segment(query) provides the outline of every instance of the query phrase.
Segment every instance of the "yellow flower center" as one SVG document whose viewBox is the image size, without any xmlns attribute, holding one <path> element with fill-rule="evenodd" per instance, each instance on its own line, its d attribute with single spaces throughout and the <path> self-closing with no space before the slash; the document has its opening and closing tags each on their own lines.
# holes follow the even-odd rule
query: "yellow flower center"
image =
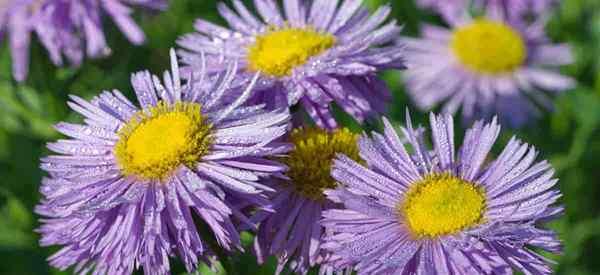
<svg viewBox="0 0 600 275">
<path fill-rule="evenodd" d="M 332 35 L 321 33 L 309 28 L 305 29 L 293 28 L 285 28 L 278 30 L 270 31 L 262 35 L 256 36 L 256 42 L 248 48 L 248 57 L 249 69 L 252 71 L 260 71 L 265 74 L 278 78 L 291 75 L 294 68 L 305 64 L 310 58 L 319 54 L 334 46 L 337 39 Z"/>
<path fill-rule="evenodd" d="M 486 74 L 499 74 L 513 71 L 525 62 L 527 55 L 527 51 L 525 43 L 519 33 L 506 24 L 485 19 L 477 19 L 473 23 L 458 29 L 453 33 L 450 47 L 460 62 L 468 68 L 476 72 Z"/>
<path fill-rule="evenodd" d="M 201 112 L 201 105 L 194 103 L 185 103 L 181 102 L 171 105 L 161 101 L 157 105 L 145 111 L 138 112 L 119 132 L 120 139 L 115 148 L 115 154 L 118 164 L 126 176 L 133 175 L 142 179 L 153 180 L 162 180 L 182 165 L 193 167 L 196 161 L 208 152 L 210 144 L 208 136 L 210 128 Z"/>
<path fill-rule="evenodd" d="M 290 168 L 286 175 L 291 179 L 291 183 L 296 192 L 314 200 L 324 200 L 323 190 L 327 189 L 331 189 L 336 187 L 336 183 L 330 174 L 332 163 L 337 153 L 344 154 L 355 160 L 359 160 L 359 155 L 357 143 L 359 135 L 353 133 L 347 129 L 341 129 L 330 132 L 321 129 L 313 128 L 307 129 L 295 129 L 290 136 L 291 142 L 295 145 L 295 149 L 287 157 L 282 160 Z"/>
<path fill-rule="evenodd" d="M 433 174 L 426 177 L 422 180 L 411 187 L 405 195 L 404 200 L 398 205 L 398 209 L 403 216 L 414 237 L 419 238 L 434 238 L 443 235 L 453 234 L 477 224 L 481 223 L 483 219 L 483 212 L 485 208 L 485 196 L 483 190 L 470 183 L 449 174 Z"/>
</svg>

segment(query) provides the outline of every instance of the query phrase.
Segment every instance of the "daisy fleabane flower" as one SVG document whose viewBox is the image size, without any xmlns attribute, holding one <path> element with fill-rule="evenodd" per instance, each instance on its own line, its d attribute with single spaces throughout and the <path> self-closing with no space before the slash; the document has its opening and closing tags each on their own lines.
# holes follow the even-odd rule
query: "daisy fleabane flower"
<svg viewBox="0 0 600 275">
<path fill-rule="evenodd" d="M 326 263 L 329 257 L 320 247 L 325 232 L 319 223 L 322 211 L 340 206 L 328 200 L 323 193 L 326 189 L 335 188 L 337 184 L 330 174 L 332 164 L 336 154 L 342 153 L 354 159 L 359 160 L 357 143 L 358 135 L 345 128 L 329 131 L 318 128 L 296 128 L 290 134 L 288 140 L 294 145 L 294 149 L 285 157 L 280 160 L 290 168 L 285 174 L 286 178 L 278 180 L 274 180 L 273 185 L 277 191 L 273 196 L 271 208 L 276 212 L 259 211 L 251 219 L 256 222 L 261 221 L 255 241 L 255 250 L 259 263 L 263 263 L 268 255 L 276 255 L 278 262 L 276 274 L 280 274 L 287 268 L 297 274 L 307 274 L 310 268 L 320 264 L 320 274 L 332 274 L 345 271 L 336 270 Z"/>
<path fill-rule="evenodd" d="M 402 37 L 398 42 L 406 46 L 406 57 L 408 69 L 404 74 L 407 90 L 418 107 L 428 111 L 441 102 L 446 102 L 443 108 L 445 112 L 454 113 L 462 106 L 463 118 L 467 121 L 499 115 L 501 122 L 515 128 L 531 121 L 532 117 L 539 116 L 541 108 L 550 110 L 554 107 L 547 93 L 556 94 L 572 88 L 576 84 L 573 79 L 556 72 L 556 66 L 571 64 L 573 60 L 569 46 L 564 44 L 554 44 L 545 37 L 543 24 L 525 24 L 521 21 L 515 21 L 506 16 L 505 9 L 497 5 L 489 4 L 483 16 L 474 18 L 464 17 L 455 20 L 450 29 L 429 25 L 423 25 L 421 38 Z"/>
<path fill-rule="evenodd" d="M 31 34 L 35 32 L 41 43 L 47 50 L 52 61 L 55 65 L 60 66 L 64 65 L 63 56 L 75 67 L 82 62 L 84 52 L 90 57 L 97 57 L 104 56 L 110 53 L 103 30 L 103 16 L 109 16 L 132 43 L 138 45 L 144 42 L 145 38 L 143 31 L 137 26 L 131 15 L 133 6 L 159 10 L 166 8 L 167 0 L 0 0 L 0 43 L 6 32 L 11 52 L 14 78 L 19 81 L 24 81 L 28 74 Z"/>
<path fill-rule="evenodd" d="M 59 123 L 56 130 L 71 138 L 48 144 L 48 148 L 58 154 L 43 158 L 41 166 L 50 176 L 42 181 L 41 192 L 44 198 L 35 211 L 43 217 L 38 231 L 42 236 L 40 243 L 44 246 L 59 245 L 64 247 L 48 259 L 51 265 L 62 270 L 75 265 L 74 272 L 82 274 L 130 274 L 141 266 L 145 274 L 169 274 L 169 257 L 179 256 L 189 273 L 195 271 L 200 260 L 210 265 L 213 257 L 209 243 L 201 239 L 197 226 L 198 222 L 211 231 L 219 245 L 226 250 L 241 249 L 238 229 L 234 225 L 234 220 L 248 224 L 250 220 L 237 209 L 240 204 L 261 206 L 270 204 L 263 192 L 273 190 L 262 183 L 265 177 L 282 173 L 286 166 L 270 159 L 284 155 L 292 146 L 276 141 L 287 132 L 290 115 L 286 109 L 267 111 L 261 106 L 242 106 L 253 88 L 248 86 L 241 97 L 232 102 L 228 99 L 227 92 L 233 73 L 214 80 L 205 78 L 197 83 L 212 82 L 212 89 L 199 89 L 190 84 L 181 84 L 174 50 L 171 51 L 172 72 L 164 74 L 164 85 L 147 71 L 132 75 L 132 85 L 140 105 L 139 109 L 118 91 L 102 93 L 89 102 L 74 96 L 68 105 L 85 117 L 85 124 Z"/>
<path fill-rule="evenodd" d="M 403 69 L 402 47 L 392 43 L 401 30 L 394 20 L 386 21 L 391 11 L 388 5 L 381 7 L 371 15 L 361 1 L 349 0 L 336 1 L 326 0 L 305 1 L 299 0 L 283 0 L 283 14 L 276 0 L 254 0 L 256 10 L 260 15 L 260 19 L 254 15 L 238 0 L 233 0 L 233 9 L 224 3 L 219 3 L 218 9 L 222 17 L 229 23 L 230 29 L 199 19 L 195 23 L 196 33 L 188 34 L 177 40 L 182 49 L 178 54 L 191 71 L 201 68 L 201 56 L 205 53 L 211 72 L 221 72 L 229 60 L 240 60 L 239 76 L 243 79 L 257 72 L 261 75 L 253 97 L 253 101 L 267 103 L 269 107 L 293 106 L 299 103 L 317 125 L 324 128 L 337 128 L 337 124 L 331 113 L 331 106 L 333 102 L 360 122 L 375 114 L 384 112 L 386 103 L 392 98 L 384 82 L 376 74 L 385 69 Z"/>
<path fill-rule="evenodd" d="M 332 253 L 331 264 L 337 267 L 351 266 L 360 274 L 512 274 L 513 269 L 528 274 L 552 274 L 551 261 L 538 254 L 539 249 L 555 254 L 560 252 L 561 244 L 554 232 L 540 227 L 543 223 L 562 215 L 563 207 L 554 205 L 561 196 L 560 191 L 553 188 L 558 180 L 553 178 L 554 172 L 547 161 L 536 162 L 538 151 L 513 137 L 495 160 L 488 155 L 500 132 L 500 127 L 495 119 L 487 125 L 480 121 L 466 132 L 462 146 L 455 152 L 453 121 L 451 116 L 430 114 L 433 150 L 428 148 L 423 131 L 414 130 L 408 117 L 407 128 L 401 127 L 406 142 L 402 141 L 388 121 L 384 119 L 385 129 L 383 134 L 374 133 L 371 138 L 363 137 L 358 141 L 362 164 L 342 155 L 335 160 L 331 175 L 339 182 L 338 189 L 325 192 L 328 198 L 345 206 L 341 209 L 326 210 L 322 224 L 330 234 L 322 248 Z"/>
</svg>

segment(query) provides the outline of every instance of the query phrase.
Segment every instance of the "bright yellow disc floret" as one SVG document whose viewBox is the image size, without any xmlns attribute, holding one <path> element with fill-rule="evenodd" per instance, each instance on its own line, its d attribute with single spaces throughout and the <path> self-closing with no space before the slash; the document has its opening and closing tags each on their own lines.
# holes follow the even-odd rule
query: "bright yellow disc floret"
<svg viewBox="0 0 600 275">
<path fill-rule="evenodd" d="M 484 19 L 477 19 L 472 23 L 458 29 L 453 33 L 450 47 L 461 64 L 476 72 L 486 74 L 498 74 L 512 72 L 523 64 L 527 57 L 527 51 L 525 43 L 520 34 L 510 26 L 503 23 Z"/>
<path fill-rule="evenodd" d="M 273 77 L 282 77 L 291 75 L 294 68 L 305 64 L 311 58 L 334 46 L 337 39 L 332 35 L 321 33 L 309 28 L 304 29 L 296 28 L 282 28 L 284 29 L 270 31 L 262 35 L 256 37 L 255 43 L 248 48 L 248 57 L 249 69 L 252 71 L 259 71 Z"/>
<path fill-rule="evenodd" d="M 453 234 L 482 222 L 485 208 L 485 195 L 483 191 L 471 183 L 458 178 L 449 174 L 433 174 L 426 177 L 412 186 L 405 195 L 404 200 L 398 206 L 399 211 L 404 218 L 408 227 L 416 238 L 434 238 L 443 235 Z"/>
<path fill-rule="evenodd" d="M 313 200 L 320 200 L 324 199 L 323 192 L 326 189 L 331 189 L 336 187 L 336 183 L 330 174 L 332 163 L 337 153 L 344 154 L 355 160 L 359 160 L 359 155 L 357 143 L 359 135 L 351 132 L 347 129 L 341 129 L 330 132 L 321 129 L 313 128 L 307 129 L 296 129 L 291 133 L 290 141 L 295 145 L 295 149 L 282 161 L 290 167 L 287 175 L 290 179 L 294 189 L 299 193 Z"/>
<path fill-rule="evenodd" d="M 184 103 L 180 102 L 173 105 L 162 102 L 145 111 L 138 112 L 119 132 L 120 139 L 115 148 L 115 156 L 120 167 L 125 175 L 134 175 L 141 179 L 162 180 L 181 165 L 192 167 L 199 158 L 208 152 L 210 141 L 208 137 L 210 130 L 210 125 L 206 124 L 205 118 L 201 113 L 201 105 L 194 103 Z"/>
</svg>

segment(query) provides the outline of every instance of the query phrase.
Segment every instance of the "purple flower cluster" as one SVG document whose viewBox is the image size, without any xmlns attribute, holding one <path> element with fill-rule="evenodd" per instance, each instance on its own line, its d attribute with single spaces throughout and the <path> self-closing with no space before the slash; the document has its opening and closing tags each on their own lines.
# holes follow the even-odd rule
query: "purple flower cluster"
<svg viewBox="0 0 600 275">
<path fill-rule="evenodd" d="M 558 254 L 562 244 L 553 231 L 542 228 L 543 224 L 562 215 L 563 207 L 554 205 L 562 194 L 555 188 L 554 172 L 547 160 L 536 162 L 538 151 L 513 137 L 496 158 L 489 156 L 503 122 L 518 127 L 539 109 L 529 99 L 549 108 L 551 103 L 545 92 L 560 92 L 573 86 L 575 81 L 545 67 L 571 63 L 568 46 L 552 44 L 544 37 L 542 20 L 524 21 L 523 11 L 545 14 L 548 1 L 474 1 L 485 13 L 483 17 L 470 18 L 464 1 L 419 1 L 421 5 L 437 8 L 449 21 L 453 30 L 427 25 L 422 38 L 398 38 L 401 28 L 389 18 L 391 6 L 383 6 L 370 13 L 360 0 L 282 0 L 255 0 L 253 10 L 237 0 L 217 6 L 229 29 L 198 18 L 195 24 L 196 32 L 179 38 L 180 51 L 171 50 L 171 69 L 160 78 L 145 71 L 132 74 L 131 83 L 138 105 L 118 91 L 104 92 L 89 100 L 73 96 L 68 106 L 85 118 L 81 124 L 59 123 L 55 128 L 68 138 L 47 144 L 53 154 L 42 159 L 41 168 L 48 173 L 40 189 L 43 199 L 36 209 L 41 218 L 41 245 L 63 247 L 48 260 L 52 266 L 82 274 L 130 274 L 141 267 L 145 274 L 170 274 L 171 258 L 179 258 L 191 273 L 202 263 L 212 266 L 222 251 L 243 250 L 239 232 L 249 230 L 256 234 L 253 250 L 260 264 L 272 256 L 277 257 L 277 273 L 306 274 L 315 267 L 322 274 L 512 274 L 514 269 L 527 274 L 551 274 L 551 261 L 537 253 L 536 249 Z M 131 20 L 124 3 L 160 8 L 160 0 L 46 1 L 9 1 L 10 16 L 0 17 L 0 27 L 8 25 L 17 79 L 25 77 L 29 33 L 35 29 L 57 65 L 65 55 L 75 65 L 81 60 L 83 41 L 73 30 L 85 37 L 88 56 L 98 56 L 107 48 L 99 25 L 100 9 L 110 14 L 132 42 L 142 42 L 143 35 Z M 378 72 L 404 69 L 408 91 L 418 106 L 426 110 L 445 100 L 444 115 L 430 114 L 431 142 L 426 141 L 425 128 L 414 128 L 408 114 L 401 138 L 385 118 L 383 134 L 360 135 L 340 126 L 331 112 L 334 104 L 360 122 L 384 112 L 391 96 Z M 452 114 L 461 106 L 465 120 L 494 117 L 491 123 L 479 121 L 466 131 L 462 146 L 456 150 Z M 70 15 L 53 25 L 58 7 Z M 200 235 L 200 226 L 212 233 L 216 243 Z M 302 121 L 299 105 L 316 125 Z M 476 43 L 494 37 L 493 45 Z M 22 29 L 27 39 L 14 33 Z"/>
<path fill-rule="evenodd" d="M 131 16 L 132 10 L 130 6 L 136 6 L 154 9 L 165 9 L 167 0 L 2 0 L 0 4 L 0 43 L 6 32 L 12 56 L 13 77 L 19 81 L 23 81 L 27 78 L 29 63 L 29 51 L 32 33 L 36 34 L 39 40 L 47 50 L 53 63 L 59 66 L 63 66 L 65 57 L 71 65 L 78 66 L 82 61 L 84 54 L 92 58 L 105 56 L 110 53 L 103 30 L 103 19 L 105 15 L 109 16 L 130 41 L 134 44 L 138 45 L 144 42 L 145 38 L 143 31 L 137 26 Z"/>
</svg>

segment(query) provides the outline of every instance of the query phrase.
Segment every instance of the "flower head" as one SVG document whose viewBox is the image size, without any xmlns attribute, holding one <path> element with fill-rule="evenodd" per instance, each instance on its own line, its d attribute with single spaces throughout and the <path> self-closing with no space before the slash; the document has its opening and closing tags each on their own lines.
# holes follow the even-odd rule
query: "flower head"
<svg viewBox="0 0 600 275">
<path fill-rule="evenodd" d="M 451 30 L 429 25 L 422 26 L 422 38 L 401 38 L 399 43 L 407 46 L 407 62 L 409 69 L 405 74 L 408 91 L 414 101 L 421 109 L 428 110 L 445 101 L 444 112 L 455 113 L 461 106 L 464 120 L 470 121 L 480 118 L 487 118 L 499 113 L 501 122 L 517 128 L 530 121 L 532 117 L 538 116 L 541 108 L 550 110 L 554 107 L 546 92 L 559 93 L 571 88 L 576 84 L 574 80 L 555 71 L 552 67 L 569 64 L 573 62 L 569 46 L 561 44 L 552 44 L 544 35 L 543 24 L 531 23 L 511 19 L 502 7 L 489 3 L 485 15 L 476 18 L 462 17 L 452 21 Z"/>
<path fill-rule="evenodd" d="M 360 274 L 512 274 L 513 268 L 528 274 L 551 274 L 550 260 L 539 255 L 535 250 L 543 250 L 553 253 L 560 252 L 560 242 L 553 231 L 538 227 L 543 223 L 560 215 L 564 208 L 553 205 L 562 195 L 553 188 L 557 182 L 553 177 L 554 172 L 547 161 L 535 162 L 537 150 L 513 137 L 497 159 L 491 159 L 488 155 L 500 131 L 496 120 L 489 124 L 478 122 L 466 132 L 462 147 L 455 152 L 453 121 L 450 115 L 438 116 L 430 116 L 433 149 L 429 150 L 422 130 L 415 130 L 408 119 L 406 128 L 401 128 L 407 143 L 401 140 L 386 119 L 384 135 L 374 133 L 371 138 L 365 136 L 359 140 L 360 155 L 365 166 L 343 155 L 336 159 L 331 175 L 340 183 L 338 189 L 326 192 L 328 198 L 345 206 L 341 209 L 326 210 L 322 223 L 329 235 L 322 247 L 331 253 L 331 264 L 336 268 L 351 266 Z"/>
<path fill-rule="evenodd" d="M 239 60 L 241 64 L 239 74 L 241 80 L 259 71 L 261 76 L 252 102 L 267 103 L 271 108 L 301 104 L 319 127 L 334 128 L 338 126 L 331 113 L 331 104 L 335 103 L 357 120 L 362 121 L 372 115 L 384 111 L 386 102 L 392 99 L 385 85 L 375 74 L 385 69 L 402 69 L 402 47 L 391 44 L 400 31 L 395 21 L 385 22 L 392 9 L 388 6 L 381 7 L 372 16 L 360 1 L 341 1 L 319 0 L 315 1 L 283 0 L 283 15 L 276 0 L 259 0 L 254 2 L 261 19 L 251 13 L 240 1 L 233 2 L 234 10 L 222 2 L 218 7 L 220 14 L 229 23 L 231 30 L 201 19 L 197 20 L 195 26 L 197 33 L 185 35 L 177 43 L 183 48 L 179 53 L 184 63 L 192 70 L 198 70 L 202 66 L 200 57 L 205 54 L 211 71 L 220 72 L 225 69 L 225 64 L 231 60 Z"/>
<path fill-rule="evenodd" d="M 141 265 L 146 274 L 168 274 L 170 256 L 179 255 L 189 272 L 194 272 L 200 259 L 210 264 L 211 251 L 207 243 L 200 238 L 196 224 L 198 220 L 211 230 L 220 246 L 226 249 L 241 248 L 239 234 L 233 223 L 234 218 L 251 226 L 247 217 L 238 210 L 240 205 L 266 206 L 269 202 L 262 192 L 273 189 L 263 184 L 264 177 L 280 175 L 285 170 L 285 166 L 269 159 L 285 153 L 292 146 L 276 141 L 287 132 L 289 114 L 287 110 L 266 111 L 262 106 L 242 106 L 253 88 L 248 86 L 242 97 L 232 101 L 226 96 L 232 77 L 199 80 L 195 83 L 213 83 L 213 88 L 201 89 L 191 84 L 181 85 L 174 51 L 172 50 L 173 68 L 171 73 L 165 73 L 164 82 L 146 72 L 137 73 L 132 76 L 132 84 L 141 107 L 137 107 L 117 91 L 102 93 L 89 102 L 73 96 L 70 107 L 85 117 L 85 125 L 61 123 L 55 128 L 71 138 L 48 144 L 48 148 L 57 154 L 42 159 L 42 168 L 50 174 L 43 182 L 41 189 L 44 199 L 35 211 L 44 217 L 40 230 L 43 245 L 63 245 L 62 249 L 50 258 L 51 265 L 63 269 L 76 264 L 75 272 L 93 271 L 100 274 L 130 274 Z"/>
<path fill-rule="evenodd" d="M 29 50 L 32 32 L 36 33 L 40 41 L 47 50 L 53 63 L 60 67 L 64 64 L 63 55 L 73 65 L 78 66 L 82 61 L 84 52 L 90 57 L 100 57 L 110 53 L 102 28 L 102 18 L 105 14 L 111 17 L 120 29 L 131 42 L 137 45 L 143 43 L 145 39 L 144 34 L 131 17 L 132 12 L 130 6 L 138 6 L 146 8 L 161 9 L 166 7 L 166 0 L 114 0 L 110 1 L 88 0 L 2 0 L 0 4 L 0 43 L 4 32 L 8 32 L 8 43 L 11 49 L 13 72 L 14 78 L 19 81 L 24 81 L 28 75 L 29 57 Z"/>
<path fill-rule="evenodd" d="M 267 255 L 276 255 L 278 259 L 277 273 L 282 272 L 287 265 L 294 273 L 306 274 L 312 266 L 321 264 L 321 271 L 330 274 L 335 270 L 327 262 L 329 255 L 320 248 L 325 232 L 319 223 L 322 211 L 340 207 L 323 196 L 326 189 L 335 188 L 337 184 L 330 174 L 333 160 L 339 152 L 358 160 L 357 135 L 344 128 L 329 132 L 325 130 L 316 128 L 297 128 L 290 134 L 289 141 L 295 146 L 288 156 L 281 160 L 290 168 L 286 173 L 287 178 L 272 182 L 278 192 L 273 195 L 272 207 L 276 212 L 259 211 L 252 219 L 256 221 L 261 221 L 255 242 L 255 249 L 259 262 L 263 263 Z"/>
</svg>

